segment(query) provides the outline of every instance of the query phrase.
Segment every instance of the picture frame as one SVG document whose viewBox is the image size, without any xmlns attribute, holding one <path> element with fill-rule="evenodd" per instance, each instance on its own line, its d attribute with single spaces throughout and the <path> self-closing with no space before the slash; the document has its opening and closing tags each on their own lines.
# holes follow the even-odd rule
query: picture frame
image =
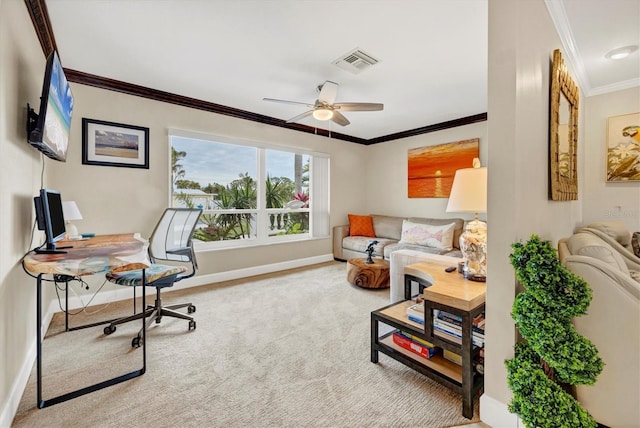
<svg viewBox="0 0 640 428">
<path fill-rule="evenodd" d="M 635 182 L 640 181 L 640 112 L 616 116 L 607 118 L 607 138 L 606 142 L 607 146 L 606 167 L 606 182 Z"/>
<path fill-rule="evenodd" d="M 91 165 L 149 169 L 149 128 L 105 121 L 82 118 L 82 164 Z"/>
<path fill-rule="evenodd" d="M 550 129 L 549 176 L 549 199 L 556 201 L 563 201 L 578 200 L 578 128 L 579 88 L 569 73 L 562 57 L 560 50 L 556 49 L 553 53 L 551 76 L 550 105 Z"/>
<path fill-rule="evenodd" d="M 471 139 L 422 147 L 408 149 L 407 180 L 408 198 L 448 198 L 451 190 L 456 170 L 463 168 L 472 168 L 474 158 L 479 158 L 479 137 Z"/>
</svg>

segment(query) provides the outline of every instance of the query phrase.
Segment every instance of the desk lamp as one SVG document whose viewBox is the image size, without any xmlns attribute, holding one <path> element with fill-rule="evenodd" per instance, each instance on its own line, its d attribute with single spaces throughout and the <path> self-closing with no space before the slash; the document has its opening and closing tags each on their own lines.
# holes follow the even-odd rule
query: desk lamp
<svg viewBox="0 0 640 428">
<path fill-rule="evenodd" d="M 69 221 L 74 220 L 82 220 L 83 218 L 75 201 L 63 201 L 62 204 L 63 211 L 63 215 L 65 220 L 65 226 L 67 233 L 67 239 L 79 239 L 80 237 L 77 228 L 74 224 Z"/>
<path fill-rule="evenodd" d="M 468 279 L 482 282 L 486 281 L 486 260 L 487 226 L 485 222 L 479 220 L 478 213 L 485 213 L 487 209 L 487 167 L 481 167 L 479 159 L 475 158 L 473 162 L 473 168 L 460 169 L 456 171 L 447 207 L 445 212 L 471 212 L 475 214 L 474 220 L 467 223 L 465 230 L 460 237 L 460 247 L 464 257 L 464 265 L 463 274 Z"/>
</svg>

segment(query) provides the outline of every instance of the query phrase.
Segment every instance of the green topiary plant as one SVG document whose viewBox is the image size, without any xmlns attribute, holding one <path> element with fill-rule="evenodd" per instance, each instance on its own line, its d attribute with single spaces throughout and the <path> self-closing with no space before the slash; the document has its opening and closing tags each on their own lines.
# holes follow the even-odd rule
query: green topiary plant
<svg viewBox="0 0 640 428">
<path fill-rule="evenodd" d="M 518 280 L 526 289 L 515 298 L 512 310 L 512 317 L 525 340 L 515 345 L 515 357 L 505 362 L 508 373 L 508 384 L 514 395 L 509 407 L 510 412 L 518 414 L 528 428 L 559 428 L 596 427 L 597 423 L 585 409 L 559 384 L 576 385 L 581 384 L 592 385 L 603 368 L 603 364 L 594 345 L 586 338 L 578 334 L 571 322 L 572 318 L 585 314 L 591 301 L 591 289 L 585 281 L 568 270 L 559 262 L 556 251 L 549 241 L 542 240 L 536 235 L 532 235 L 527 243 L 513 243 L 510 259 Z"/>
</svg>

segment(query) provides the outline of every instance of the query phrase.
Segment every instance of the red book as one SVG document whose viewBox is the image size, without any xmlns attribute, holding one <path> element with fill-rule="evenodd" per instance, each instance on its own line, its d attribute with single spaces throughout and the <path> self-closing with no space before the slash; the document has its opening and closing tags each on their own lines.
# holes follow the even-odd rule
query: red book
<svg viewBox="0 0 640 428">
<path fill-rule="evenodd" d="M 424 358 L 430 358 L 435 352 L 434 348 L 430 348 L 414 341 L 408 338 L 397 332 L 393 333 L 393 342 L 401 347 L 410 351 Z"/>
</svg>

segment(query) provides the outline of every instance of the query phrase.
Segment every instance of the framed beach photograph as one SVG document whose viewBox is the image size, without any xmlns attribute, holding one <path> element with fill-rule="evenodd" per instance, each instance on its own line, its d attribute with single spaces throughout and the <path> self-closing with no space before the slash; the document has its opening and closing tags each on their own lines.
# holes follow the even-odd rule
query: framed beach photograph
<svg viewBox="0 0 640 428">
<path fill-rule="evenodd" d="M 623 115 L 608 118 L 607 123 L 607 149 L 606 182 L 615 182 L 640 181 L 640 112 Z"/>
<path fill-rule="evenodd" d="M 473 167 L 473 158 L 479 158 L 479 138 L 410 149 L 408 153 L 408 198 L 448 198 L 452 186 L 455 173 L 457 169 Z"/>
<path fill-rule="evenodd" d="M 137 168 L 149 169 L 149 128 L 83 118 L 82 123 L 83 128 L 82 143 L 82 164 Z"/>
</svg>

